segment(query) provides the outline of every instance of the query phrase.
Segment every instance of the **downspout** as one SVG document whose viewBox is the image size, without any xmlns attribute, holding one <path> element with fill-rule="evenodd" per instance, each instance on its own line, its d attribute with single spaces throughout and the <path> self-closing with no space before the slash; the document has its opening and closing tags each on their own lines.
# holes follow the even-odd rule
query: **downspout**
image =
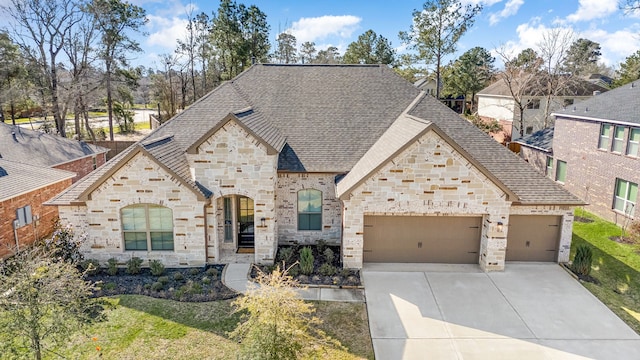
<svg viewBox="0 0 640 360">
<path fill-rule="evenodd" d="M 19 246 L 18 231 L 17 231 L 19 223 L 19 220 L 15 220 L 13 221 L 14 235 L 16 247 L 16 253 L 19 252 Z"/>
<path fill-rule="evenodd" d="M 204 223 L 204 227 L 205 253 L 205 266 L 209 263 L 208 251 L 209 233 L 208 229 L 207 218 L 207 212 L 206 207 L 207 209 L 207 204 L 206 202 L 203 206 Z M 211 204 L 211 197 L 209 200 L 209 204 Z"/>
</svg>

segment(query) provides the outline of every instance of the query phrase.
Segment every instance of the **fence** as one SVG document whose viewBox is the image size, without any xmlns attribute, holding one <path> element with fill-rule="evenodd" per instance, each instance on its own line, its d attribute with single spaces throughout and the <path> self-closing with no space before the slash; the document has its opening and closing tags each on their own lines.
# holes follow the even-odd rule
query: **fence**
<svg viewBox="0 0 640 360">
<path fill-rule="evenodd" d="M 107 140 L 103 141 L 96 141 L 92 144 L 99 146 L 110 149 L 110 150 L 107 154 L 107 161 L 114 157 L 118 154 L 126 149 L 130 146 L 136 143 L 136 141 L 110 141 Z"/>
</svg>

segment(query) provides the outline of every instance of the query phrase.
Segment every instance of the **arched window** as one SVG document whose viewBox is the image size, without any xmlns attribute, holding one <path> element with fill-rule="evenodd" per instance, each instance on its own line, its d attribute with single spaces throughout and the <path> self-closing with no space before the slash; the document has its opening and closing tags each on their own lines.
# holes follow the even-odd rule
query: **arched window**
<svg viewBox="0 0 640 360">
<path fill-rule="evenodd" d="M 124 241 L 124 246 L 125 250 L 174 250 L 173 229 L 173 223 L 172 210 L 162 206 L 151 204 L 136 204 L 121 209 L 122 228 Z"/>
<path fill-rule="evenodd" d="M 322 230 L 322 192 L 314 189 L 306 189 L 298 191 L 298 230 Z"/>
</svg>

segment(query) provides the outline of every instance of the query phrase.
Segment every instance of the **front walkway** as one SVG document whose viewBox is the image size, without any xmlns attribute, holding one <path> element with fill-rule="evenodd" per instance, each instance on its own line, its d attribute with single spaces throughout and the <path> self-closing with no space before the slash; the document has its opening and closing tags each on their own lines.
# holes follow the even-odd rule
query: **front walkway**
<svg viewBox="0 0 640 360">
<path fill-rule="evenodd" d="M 356 302 L 364 302 L 364 289 L 347 289 L 325 288 L 313 288 L 301 289 L 298 291 L 302 298 L 306 300 L 325 301 Z M 222 280 L 225 285 L 236 292 L 243 293 L 247 292 L 247 287 L 250 282 L 248 279 L 251 265 L 247 263 L 243 264 L 236 263 L 234 264 L 228 264 L 225 268 L 222 276 Z"/>
</svg>

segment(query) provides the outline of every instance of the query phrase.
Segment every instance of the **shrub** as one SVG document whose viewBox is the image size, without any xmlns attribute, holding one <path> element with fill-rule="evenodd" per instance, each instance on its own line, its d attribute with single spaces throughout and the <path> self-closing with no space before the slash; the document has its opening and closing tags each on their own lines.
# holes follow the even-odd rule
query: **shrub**
<svg viewBox="0 0 640 360">
<path fill-rule="evenodd" d="M 325 250 L 327 247 L 327 243 L 325 240 L 321 239 L 316 242 L 316 247 L 318 251 L 318 253 L 323 254 Z"/>
<path fill-rule="evenodd" d="M 113 290 L 117 288 L 117 284 L 113 282 L 108 282 L 102 287 L 106 290 Z"/>
<path fill-rule="evenodd" d="M 333 264 L 335 257 L 333 250 L 329 248 L 326 248 L 323 253 L 323 255 L 325 259 L 326 262 L 330 264 Z"/>
<path fill-rule="evenodd" d="M 290 266 L 287 272 L 291 277 L 297 277 L 300 273 L 300 269 L 298 264 L 297 263 L 291 266 Z"/>
<path fill-rule="evenodd" d="M 170 280 L 168 276 L 160 276 L 157 280 L 164 285 L 168 284 Z"/>
<path fill-rule="evenodd" d="M 126 262 L 126 273 L 132 275 L 139 274 L 141 270 L 141 266 L 143 261 L 141 258 L 137 257 L 132 257 L 131 259 Z"/>
<path fill-rule="evenodd" d="M 277 262 L 279 263 L 283 262 L 286 264 L 291 264 L 294 260 L 294 253 L 295 249 L 292 247 L 284 247 L 279 249 L 278 253 Z"/>
<path fill-rule="evenodd" d="M 632 238 L 636 239 L 636 241 L 640 241 L 640 220 L 636 220 L 631 223 L 629 231 Z"/>
<path fill-rule="evenodd" d="M 572 271 L 579 275 L 586 276 L 590 274 L 592 262 L 592 250 L 587 244 L 582 244 L 577 247 L 575 256 L 571 267 Z"/>
<path fill-rule="evenodd" d="M 214 268 L 209 268 L 208 270 L 207 268 L 206 274 L 211 277 L 215 279 L 217 279 L 218 275 L 218 269 Z"/>
<path fill-rule="evenodd" d="M 83 260 L 83 256 L 80 250 L 82 244 L 86 238 L 86 234 L 81 236 L 76 236 L 74 229 L 71 225 L 64 226 L 57 220 L 54 226 L 54 231 L 51 238 L 45 240 L 44 245 L 45 250 L 49 253 L 52 258 L 75 264 L 79 264 Z"/>
<path fill-rule="evenodd" d="M 162 290 L 164 285 L 159 281 L 156 281 L 158 282 L 154 282 L 151 286 L 151 289 L 155 291 L 158 291 Z"/>
<path fill-rule="evenodd" d="M 309 275 L 313 273 L 314 263 L 314 258 L 310 247 L 303 247 L 300 252 L 300 260 L 299 264 L 302 274 Z"/>
<path fill-rule="evenodd" d="M 337 271 L 336 267 L 327 262 L 322 264 L 319 269 L 320 274 L 324 276 L 331 276 L 335 275 Z"/>
<path fill-rule="evenodd" d="M 98 260 L 94 259 L 86 259 L 88 260 L 83 260 L 80 264 L 81 267 L 84 272 L 88 275 L 92 276 L 97 275 L 100 271 L 100 265 Z"/>
<path fill-rule="evenodd" d="M 180 272 L 176 272 L 173 276 L 174 280 L 179 281 L 185 280 L 184 279 L 184 275 Z"/>
<path fill-rule="evenodd" d="M 118 263 L 117 259 L 113 258 L 109 258 L 107 262 L 107 266 L 106 270 L 107 274 L 111 275 L 112 276 L 116 275 L 118 271 Z"/>
<path fill-rule="evenodd" d="M 347 277 L 351 275 L 351 270 L 343 268 L 340 272 L 340 275 L 344 277 Z"/>
<path fill-rule="evenodd" d="M 152 260 L 149 262 L 150 270 L 151 274 L 154 276 L 159 276 L 163 274 L 165 270 L 165 267 L 160 260 Z"/>
<path fill-rule="evenodd" d="M 212 281 L 210 277 L 204 276 L 201 281 L 202 281 L 203 284 L 207 285 L 211 284 Z"/>
<path fill-rule="evenodd" d="M 196 268 L 190 268 L 189 270 L 189 274 L 192 275 L 198 275 L 200 273 L 200 269 Z"/>
</svg>

